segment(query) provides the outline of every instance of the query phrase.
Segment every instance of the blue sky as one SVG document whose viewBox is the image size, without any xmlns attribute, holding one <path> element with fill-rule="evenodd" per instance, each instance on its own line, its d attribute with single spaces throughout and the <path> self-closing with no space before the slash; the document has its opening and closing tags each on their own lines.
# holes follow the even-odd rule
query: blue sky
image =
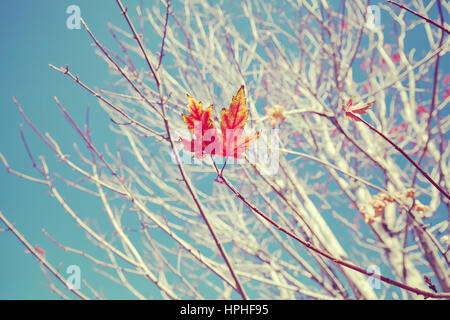
<svg viewBox="0 0 450 320">
<path fill-rule="evenodd" d="M 81 15 L 88 23 L 96 21 L 90 28 L 101 34 L 106 45 L 112 45 L 113 41 L 107 31 L 107 21 L 121 24 L 123 21 L 117 6 L 114 2 L 102 1 L 40 1 L 23 0 L 3 2 L 0 14 L 0 31 L 2 46 L 0 53 L 0 75 L 1 79 L 0 98 L 2 113 L 0 120 L 0 142 L 1 150 L 12 168 L 36 176 L 20 138 L 19 124 L 23 122 L 25 136 L 34 156 L 46 155 L 46 159 L 53 165 L 57 165 L 49 153 L 49 149 L 32 131 L 27 125 L 12 102 L 11 97 L 15 96 L 29 117 L 43 133 L 48 132 L 59 139 L 64 149 L 68 151 L 73 141 L 81 143 L 58 109 L 52 97 L 57 96 L 77 122 L 84 120 L 87 105 L 91 106 L 91 120 L 94 138 L 104 140 L 113 139 L 108 134 L 109 119 L 105 119 L 95 99 L 57 72 L 49 68 L 49 63 L 59 66 L 69 64 L 72 71 L 93 87 L 107 85 L 108 70 L 90 46 L 92 41 L 84 29 L 70 31 L 66 26 L 67 13 L 66 8 L 72 4 L 77 4 L 81 9 Z M 0 170 L 1 191 L 0 198 L 0 209 L 9 220 L 16 223 L 18 230 L 27 236 L 27 240 L 32 244 L 48 248 L 49 240 L 40 232 L 43 227 L 57 239 L 62 237 L 70 244 L 82 244 L 85 237 L 78 228 L 66 230 L 67 226 L 73 225 L 58 203 L 48 196 L 46 186 L 29 183 L 15 176 L 7 174 L 2 164 Z M 24 247 L 9 233 L 0 233 L 0 299 L 47 299 L 56 297 L 39 282 L 47 282 L 33 256 L 24 253 Z M 100 209 L 95 202 L 84 197 L 78 199 L 74 196 L 74 202 L 92 210 Z M 63 253 L 59 250 L 48 250 L 49 258 L 54 259 Z M 65 263 L 66 267 L 74 257 L 69 255 Z M 77 259 L 74 264 L 83 264 Z M 64 172 L 64 168 L 60 167 L 60 173 Z"/>
<path fill-rule="evenodd" d="M 83 28 L 70 30 L 66 27 L 67 7 L 74 4 L 80 7 L 82 16 L 92 31 L 105 46 L 118 50 L 117 44 L 108 31 L 107 22 L 126 28 L 126 24 L 115 1 L 64 0 L 52 1 L 48 0 L 42 1 L 23 0 L 6 2 L 0 12 L 0 32 L 4 50 L 0 50 L 0 100 L 3 112 L 0 118 L 0 150 L 7 160 L 11 168 L 35 177 L 40 177 L 33 167 L 21 139 L 19 125 L 23 124 L 24 135 L 35 159 L 43 154 L 50 167 L 63 176 L 71 176 L 71 171 L 56 161 L 48 146 L 36 135 L 21 116 L 12 101 L 12 95 L 18 100 L 27 115 L 42 133 L 49 132 L 67 153 L 72 153 L 74 141 L 83 149 L 84 144 L 59 110 L 53 98 L 57 97 L 78 124 L 84 124 L 87 106 L 90 106 L 91 132 L 94 142 L 115 144 L 117 140 L 107 127 L 112 123 L 100 108 L 96 99 L 62 74 L 49 68 L 49 63 L 59 67 L 68 64 L 71 72 L 81 77 L 82 81 L 94 89 L 98 87 L 106 89 L 111 82 L 111 76 L 104 61 L 96 54 L 90 36 Z M 97 255 L 106 259 L 104 253 L 87 240 L 84 233 L 64 211 L 58 202 L 49 196 L 47 186 L 31 183 L 6 172 L 2 163 L 0 169 L 0 209 L 9 221 L 15 223 L 16 227 L 32 245 L 37 245 L 46 249 L 47 257 L 56 267 L 62 260 L 61 275 L 69 276 L 64 270 L 72 264 L 80 266 L 83 279 L 112 299 L 130 299 L 134 297 L 126 290 L 99 275 L 85 259 L 58 249 L 43 233 L 43 229 L 67 246 L 82 248 L 93 255 Z M 54 299 L 58 297 L 42 284 L 47 281 L 34 257 L 24 252 L 25 248 L 10 232 L 0 232 L 0 299 Z M 65 199 L 79 212 L 88 213 L 100 226 L 105 220 L 101 206 L 95 197 L 90 197 L 80 192 L 75 192 L 63 183 L 56 182 Z M 160 298 L 158 291 L 146 282 L 141 287 L 137 277 L 136 285 L 145 295 Z M 141 1 L 123 1 L 130 7 L 136 7 Z M 129 10 L 132 17 L 134 10 Z"/>
<path fill-rule="evenodd" d="M 71 174 L 51 157 L 48 148 L 29 128 L 12 102 L 11 97 L 15 96 L 29 117 L 43 133 L 48 132 L 59 140 L 63 149 L 70 151 L 74 140 L 81 146 L 81 141 L 58 110 L 52 98 L 56 95 L 77 122 L 83 123 L 87 105 L 91 106 L 91 124 L 94 140 L 115 142 L 114 137 L 107 128 L 110 123 L 99 108 L 95 99 L 61 74 L 49 68 L 49 63 L 59 66 L 69 65 L 72 72 L 81 76 L 84 82 L 92 86 L 106 87 L 110 80 L 106 64 L 95 54 L 90 37 L 84 30 L 69 30 L 66 26 L 66 7 L 76 3 L 81 9 L 81 14 L 92 30 L 106 46 L 116 48 L 116 44 L 107 31 L 107 21 L 124 27 L 124 21 L 115 2 L 103 0 L 94 1 L 84 0 L 45 0 L 39 1 L 22 0 L 3 2 L 0 14 L 0 38 L 2 42 L 0 53 L 0 104 L 2 112 L 0 119 L 0 149 L 12 168 L 37 177 L 20 138 L 19 124 L 23 123 L 25 136 L 34 155 L 45 155 L 50 165 L 56 167 L 57 172 Z M 26 237 L 31 244 L 49 248 L 47 257 L 52 261 L 64 261 L 63 269 L 72 263 L 80 266 L 94 288 L 99 282 L 110 298 L 133 298 L 128 293 L 100 281 L 89 265 L 77 257 L 57 250 L 41 232 L 44 227 L 53 237 L 64 240 L 65 244 L 97 250 L 86 238 L 79 228 L 71 227 L 73 222 L 54 199 L 49 198 L 47 186 L 30 183 L 10 174 L 0 164 L 0 210 Z M 24 248 L 12 234 L 4 232 L 0 234 L 0 299 L 52 299 L 57 297 L 40 283 L 46 280 L 33 256 L 24 253 Z M 77 204 L 79 210 L 101 210 L 100 205 L 94 199 L 81 194 L 68 192 L 67 199 Z M 444 73 L 448 73 L 448 57 L 442 60 Z M 124 1 L 132 7 L 140 1 Z M 407 45 L 420 46 L 418 40 Z"/>
</svg>

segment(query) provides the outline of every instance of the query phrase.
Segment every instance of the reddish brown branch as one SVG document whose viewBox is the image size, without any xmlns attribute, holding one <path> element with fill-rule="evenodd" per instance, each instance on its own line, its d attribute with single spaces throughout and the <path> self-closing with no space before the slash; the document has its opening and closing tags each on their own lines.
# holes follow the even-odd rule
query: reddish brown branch
<svg viewBox="0 0 450 320">
<path fill-rule="evenodd" d="M 437 96 L 438 78 L 440 59 L 440 55 L 436 55 L 435 62 L 433 80 L 433 84 L 431 101 L 429 113 L 427 121 L 427 140 L 423 149 L 422 153 L 417 162 L 420 165 L 426 154 L 428 149 L 428 146 L 431 140 L 432 134 L 431 129 L 432 131 L 432 116 L 435 110 L 436 100 Z M 441 24 L 444 21 L 443 16 L 442 9 L 439 1 L 437 1 Z M 444 33 L 441 33 L 439 43 L 439 47 L 441 47 L 443 43 L 445 37 Z M 439 112 L 436 112 L 436 120 L 439 128 L 440 126 Z M 417 173 L 417 169 L 414 175 L 412 184 L 413 188 L 416 181 Z M 442 149 L 441 152 L 442 155 Z"/>
<path fill-rule="evenodd" d="M 450 33 L 450 31 L 448 30 L 443 26 L 420 14 L 415 11 L 414 11 L 403 5 L 391 0 L 387 0 L 387 2 L 391 3 L 411 13 L 433 25 L 439 28 L 448 34 Z"/>
<path fill-rule="evenodd" d="M 429 176 L 427 172 L 422 169 L 406 152 L 390 139 L 381 132 L 360 117 L 352 113 L 355 117 L 356 117 L 373 131 L 379 135 L 386 141 L 388 142 L 407 159 L 410 163 L 414 165 L 419 172 L 437 189 L 444 195 L 449 199 L 450 199 L 450 195 L 440 186 Z"/>
<path fill-rule="evenodd" d="M 234 270 L 223 246 L 216 235 L 214 230 L 207 217 L 200 202 L 189 181 L 189 179 L 185 173 L 178 155 L 175 151 L 174 143 L 171 136 L 171 132 L 168 120 L 166 116 L 166 111 L 164 99 L 162 93 L 162 88 L 159 80 L 150 62 L 141 40 L 127 14 L 127 8 L 124 8 L 120 0 L 116 0 L 117 3 L 122 11 L 122 13 L 126 20 L 143 54 L 153 76 L 160 96 L 160 104 L 162 112 L 162 116 L 170 145 L 175 154 L 178 168 L 184 182 L 192 198 L 198 209 L 200 214 L 208 229 L 208 230 L 212 237 L 235 283 L 234 289 L 238 292 L 243 299 L 246 300 L 247 296 Z M 166 13 L 170 13 L 169 9 Z"/>
<path fill-rule="evenodd" d="M 302 239 L 293 233 L 281 226 L 261 211 L 255 206 L 246 200 L 223 175 L 221 175 L 219 170 L 214 162 L 214 165 L 217 173 L 225 184 L 233 193 L 239 199 L 248 207 L 261 217 L 267 221 L 273 226 L 290 237 L 303 245 L 309 250 L 313 251 L 338 264 L 368 276 L 376 278 L 384 282 L 417 294 L 422 295 L 426 298 L 443 298 L 450 299 L 450 293 L 437 293 L 429 292 L 416 288 L 407 285 L 381 275 L 377 275 L 353 264 L 342 260 L 333 256 L 329 253 L 325 252 L 314 246 L 309 242 Z"/>
</svg>

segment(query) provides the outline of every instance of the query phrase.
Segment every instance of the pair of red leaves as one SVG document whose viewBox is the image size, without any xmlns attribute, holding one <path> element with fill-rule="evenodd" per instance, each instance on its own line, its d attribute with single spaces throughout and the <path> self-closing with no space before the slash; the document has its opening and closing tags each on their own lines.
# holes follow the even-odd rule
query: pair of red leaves
<svg viewBox="0 0 450 320">
<path fill-rule="evenodd" d="M 248 115 L 248 110 L 245 106 L 246 102 L 244 86 L 241 86 L 232 100 L 228 109 L 223 108 L 221 114 L 220 131 L 216 129 L 212 120 L 212 105 L 204 110 L 202 104 L 188 95 L 188 102 L 189 114 L 183 114 L 182 117 L 189 130 L 194 134 L 194 139 L 190 140 L 180 137 L 180 140 L 186 150 L 193 152 L 197 158 L 202 158 L 208 154 L 223 157 L 241 158 L 243 153 L 247 150 L 251 142 L 259 137 L 259 132 L 248 136 L 242 134 Z"/>
</svg>

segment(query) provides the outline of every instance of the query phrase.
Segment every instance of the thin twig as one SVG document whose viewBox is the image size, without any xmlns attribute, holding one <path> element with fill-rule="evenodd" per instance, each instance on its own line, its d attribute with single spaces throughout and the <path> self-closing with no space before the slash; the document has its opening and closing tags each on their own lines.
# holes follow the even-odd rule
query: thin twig
<svg viewBox="0 0 450 320">
<path fill-rule="evenodd" d="M 419 167 L 427 152 L 429 143 L 430 143 L 432 135 L 431 129 L 432 119 L 433 113 L 435 109 L 437 95 L 438 79 L 439 68 L 440 60 L 440 55 L 436 55 L 434 70 L 433 81 L 432 94 L 430 108 L 428 117 L 427 122 L 427 139 L 425 145 L 421 154 L 417 162 Z M 443 16 L 442 9 L 440 5 L 440 1 L 438 0 L 438 10 L 440 15 L 441 23 L 444 21 Z M 438 48 L 442 46 L 445 36 L 443 32 L 441 32 Z M 417 174 L 417 170 L 415 171 L 412 183 L 412 187 L 413 189 L 416 181 Z M 439 118 L 439 112 L 436 112 L 436 117 Z"/>
<path fill-rule="evenodd" d="M 144 275 L 144 273 L 136 270 L 124 267 L 113 265 L 108 263 L 104 261 L 102 261 L 90 255 L 84 251 L 72 248 L 68 246 L 66 246 L 60 243 L 55 239 L 44 229 L 42 229 L 42 231 L 47 238 L 49 239 L 57 246 L 62 250 L 66 252 L 71 252 L 86 258 L 86 259 L 90 260 L 94 263 L 99 265 L 105 268 L 118 269 L 121 271 L 123 271 L 134 274 L 140 275 Z"/>
<path fill-rule="evenodd" d="M 0 210 L 0 219 L 22 244 L 27 248 L 29 252 L 33 254 L 41 264 L 55 276 L 67 289 L 72 292 L 80 298 L 84 300 L 90 299 L 78 290 L 69 285 L 64 277 L 47 261 L 45 257 L 39 254 L 35 249 L 25 238 L 14 226 L 14 225 L 7 220 L 3 215 Z"/>
<path fill-rule="evenodd" d="M 121 109 L 105 98 L 90 88 L 80 80 L 78 76 L 74 76 L 68 69 L 68 65 L 64 68 L 59 68 L 53 65 L 49 64 L 50 67 L 55 70 L 67 75 L 74 81 L 97 98 L 102 101 L 108 105 L 126 119 L 130 122 L 143 129 L 165 140 L 167 139 L 160 133 L 159 133 L 138 121 L 133 119 L 126 113 Z"/>
<path fill-rule="evenodd" d="M 161 46 L 160 53 L 159 61 L 156 70 L 159 70 L 160 66 L 161 66 L 164 55 L 164 51 L 165 41 L 167 33 L 167 29 L 169 17 L 170 9 L 170 0 L 167 0 L 167 3 L 165 21 L 164 26 Z"/>
<path fill-rule="evenodd" d="M 103 46 L 95 37 L 83 19 L 81 17 L 81 21 L 84 27 L 97 46 L 122 75 L 145 102 L 156 112 L 160 115 L 161 115 L 161 113 L 147 98 L 136 86 L 133 82 L 126 74 L 123 69 L 119 66 Z"/>
<path fill-rule="evenodd" d="M 405 151 L 394 142 L 367 122 L 360 117 L 352 113 L 355 117 L 356 117 L 373 131 L 379 135 L 386 141 L 388 142 L 407 159 L 410 163 L 414 165 L 421 174 L 437 189 L 444 195 L 449 199 L 450 199 L 450 195 L 437 184 L 428 174 L 428 173 L 423 170 Z"/>
<path fill-rule="evenodd" d="M 129 18 L 127 13 L 128 7 L 125 8 L 122 4 L 120 0 L 116 0 L 116 1 L 119 6 L 121 10 L 122 15 L 124 16 L 129 26 L 133 33 L 134 37 L 138 44 L 143 54 L 149 68 L 155 80 L 157 87 L 160 87 L 160 82 L 150 61 L 144 46 L 141 40 L 141 38 L 137 33 L 134 27 L 134 26 Z"/>
</svg>

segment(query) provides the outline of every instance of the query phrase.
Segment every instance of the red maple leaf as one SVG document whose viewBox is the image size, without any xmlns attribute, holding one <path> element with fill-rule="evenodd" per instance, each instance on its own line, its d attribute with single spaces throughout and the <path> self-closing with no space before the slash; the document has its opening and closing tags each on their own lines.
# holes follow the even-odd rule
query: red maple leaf
<svg viewBox="0 0 450 320">
<path fill-rule="evenodd" d="M 192 152 L 195 152 L 195 157 L 201 158 L 205 156 L 205 150 L 211 143 L 215 142 L 217 136 L 212 119 L 212 105 L 204 110 L 201 102 L 198 102 L 187 94 L 188 100 L 188 104 L 189 114 L 183 114 L 182 117 L 188 128 L 194 135 L 194 139 L 189 141 L 184 138 L 180 137 L 180 140 L 186 149 Z M 208 154 L 214 154 L 213 151 Z"/>
<path fill-rule="evenodd" d="M 344 105 L 343 104 L 342 108 L 345 112 L 345 116 L 350 119 L 354 121 L 360 121 L 359 117 L 354 115 L 357 114 L 365 114 L 368 109 L 371 108 L 375 101 L 374 101 L 367 103 L 359 103 L 355 105 L 353 105 L 353 101 L 351 100 L 354 98 L 350 98 L 348 102 Z"/>
<path fill-rule="evenodd" d="M 235 158 L 240 158 L 244 152 L 248 149 L 250 143 L 259 137 L 259 133 L 254 134 L 247 136 L 242 136 L 243 131 L 248 115 L 248 110 L 245 106 L 246 102 L 244 87 L 243 84 L 232 99 L 232 101 L 228 109 L 223 108 L 221 116 L 221 128 L 223 139 L 223 154 L 226 156 L 231 156 Z"/>
<path fill-rule="evenodd" d="M 205 110 L 203 110 L 202 102 L 198 102 L 193 98 L 187 95 L 188 101 L 188 106 L 190 114 L 187 115 L 185 114 L 182 115 L 184 121 L 191 132 L 194 132 L 195 125 L 200 123 L 202 131 L 206 131 L 206 130 L 214 128 L 214 125 L 211 118 L 212 114 L 212 105 Z"/>
</svg>

